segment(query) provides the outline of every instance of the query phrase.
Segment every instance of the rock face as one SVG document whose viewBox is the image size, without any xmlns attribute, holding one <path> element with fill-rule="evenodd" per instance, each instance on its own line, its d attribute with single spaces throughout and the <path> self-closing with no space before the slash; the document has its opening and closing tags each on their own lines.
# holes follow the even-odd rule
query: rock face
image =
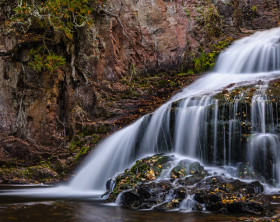
<svg viewBox="0 0 280 222">
<path fill-rule="evenodd" d="M 28 166 L 33 165 L 51 158 L 59 163 L 66 162 L 64 153 L 69 151 L 67 144 L 85 124 L 90 125 L 90 132 L 96 133 L 100 128 L 91 123 L 100 121 L 99 115 L 103 115 L 102 121 L 106 120 L 106 114 L 109 108 L 104 102 L 104 98 L 126 90 L 129 86 L 116 81 L 123 78 L 128 78 L 146 73 L 180 69 L 191 67 L 194 54 L 198 55 L 201 48 L 205 51 L 209 50 L 209 44 L 233 35 L 237 38 L 244 35 L 252 30 L 265 29 L 277 26 L 279 22 L 279 2 L 254 0 L 250 1 L 222 1 L 178 0 L 174 1 L 154 0 L 129 1 L 125 0 L 107 0 L 107 5 L 100 13 L 91 27 L 80 31 L 76 51 L 75 64 L 78 74 L 77 80 L 72 80 L 70 68 L 59 69 L 52 74 L 46 72 L 36 73 L 28 65 L 29 60 L 28 49 L 37 42 L 31 42 L 27 34 L 23 39 L 15 35 L 6 33 L 3 25 L 5 21 L 11 14 L 16 1 L 1 1 L 0 20 L 1 30 L 0 39 L 0 162 L 6 168 L 12 163 Z M 115 110 L 116 116 L 120 112 L 120 108 L 116 106 Z M 102 133 L 112 130 L 113 126 Z M 61 157 L 55 154 L 60 151 Z M 84 150 L 89 146 L 85 145 Z"/>
<path fill-rule="evenodd" d="M 198 162 L 194 162 L 188 159 L 178 162 L 174 156 L 166 156 L 160 154 L 138 160 L 132 168 L 119 175 L 115 179 L 109 180 L 111 185 L 105 195 L 109 195 L 108 201 L 115 201 L 122 206 L 139 209 L 150 209 L 156 211 L 166 211 L 174 209 L 184 209 L 201 211 L 204 209 L 218 213 L 231 213 L 259 215 L 271 215 L 271 211 L 269 203 L 265 200 L 265 196 L 261 194 L 264 190 L 263 186 L 257 181 L 247 183 L 239 180 L 212 173 L 207 172 Z"/>
<path fill-rule="evenodd" d="M 201 48 L 207 51 L 210 44 L 229 36 L 239 37 L 254 30 L 263 29 L 267 29 L 278 26 L 279 18 L 279 2 L 269 1 L 264 2 L 257 0 L 249 1 L 233 0 L 224 1 L 216 0 L 214 1 L 206 0 L 183 0 L 169 1 L 157 0 L 123 1 L 111 0 L 106 2 L 108 6 L 104 15 L 91 30 L 87 30 L 84 36 L 90 36 L 91 41 L 81 49 L 79 64 L 86 69 L 88 73 L 94 73 L 98 79 L 116 79 L 123 75 L 132 74 L 140 72 L 175 70 L 181 70 L 181 65 L 186 66 L 190 65 L 194 55 L 198 54 Z"/>
</svg>

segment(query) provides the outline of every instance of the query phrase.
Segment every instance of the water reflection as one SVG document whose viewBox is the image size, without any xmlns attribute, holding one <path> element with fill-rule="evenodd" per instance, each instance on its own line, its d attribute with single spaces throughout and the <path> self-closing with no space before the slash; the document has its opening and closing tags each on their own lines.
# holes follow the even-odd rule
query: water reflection
<svg viewBox="0 0 280 222">
<path fill-rule="evenodd" d="M 0 222 L 17 221 L 41 222 L 58 221 L 92 222 L 98 221 L 99 222 L 109 222 L 113 221 L 117 222 L 130 221 L 138 222 L 149 221 L 201 221 L 226 221 L 240 221 L 237 217 L 224 216 L 209 214 L 190 213 L 186 214 L 177 212 L 171 212 L 167 213 L 146 211 L 139 211 L 116 207 L 105 206 L 93 201 L 94 202 L 60 201 L 43 201 L 39 202 L 17 203 L 6 205 L 1 204 L 0 209 Z"/>
<path fill-rule="evenodd" d="M 101 200 L 94 197 L 86 197 L 59 198 L 55 200 L 53 197 L 49 197 L 8 196 L 1 196 L 0 201 L 0 222 L 7 222 L 15 221 L 26 222 L 24 221 L 33 222 L 52 222 L 56 221 L 63 222 L 109 222 L 113 221 L 120 222 L 125 222 L 129 221 L 136 222 L 150 222 L 189 221 L 193 222 L 216 221 L 252 221 L 252 217 L 245 217 L 241 215 L 219 215 L 207 213 L 195 212 L 191 212 L 185 213 L 180 211 L 172 212 L 166 212 L 138 211 L 110 205 L 106 204 Z M 13 186 L 7 187 L 0 187 L 0 193 L 9 189 L 9 190 L 20 191 L 23 187 Z M 272 201 L 278 201 L 277 205 L 279 209 L 280 195 Z M 28 189 L 25 186 L 24 189 Z"/>
</svg>

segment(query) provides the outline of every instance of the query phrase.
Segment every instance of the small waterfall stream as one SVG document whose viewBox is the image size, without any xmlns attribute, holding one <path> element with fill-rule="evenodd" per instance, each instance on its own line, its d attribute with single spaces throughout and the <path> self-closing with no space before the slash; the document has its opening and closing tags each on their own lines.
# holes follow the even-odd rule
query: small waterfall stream
<svg viewBox="0 0 280 222">
<path fill-rule="evenodd" d="M 97 147 L 82 165 L 76 175 L 69 184 L 70 188 L 76 190 L 104 190 L 106 181 L 117 173 L 127 168 L 137 159 L 150 154 L 164 152 L 173 152 L 198 159 L 203 163 L 210 166 L 234 167 L 241 162 L 247 162 L 253 166 L 264 181 L 274 184 L 280 184 L 280 145 L 279 134 L 276 129 L 278 125 L 278 107 L 269 100 L 266 94 L 269 81 L 280 77 L 280 27 L 269 31 L 258 32 L 251 36 L 237 41 L 219 56 L 214 72 L 205 75 L 191 85 L 187 87 L 153 113 L 143 117 L 131 125 L 121 130 L 108 138 Z M 221 102 L 217 97 L 225 88 L 230 92 L 239 87 L 252 86 L 256 85 L 257 89 L 253 94 L 252 98 L 244 98 L 244 92 L 238 93 L 230 100 Z"/>
<path fill-rule="evenodd" d="M 267 86 L 261 86 L 257 93 L 253 96 L 252 103 L 251 113 L 252 123 L 252 128 L 251 135 L 248 146 L 248 158 L 253 167 L 259 171 L 263 177 L 273 179 L 278 185 L 280 182 L 280 155 L 280 145 L 279 134 L 275 130 L 275 123 L 278 123 L 278 120 L 273 112 L 273 105 L 271 101 L 270 102 L 266 94 Z"/>
</svg>

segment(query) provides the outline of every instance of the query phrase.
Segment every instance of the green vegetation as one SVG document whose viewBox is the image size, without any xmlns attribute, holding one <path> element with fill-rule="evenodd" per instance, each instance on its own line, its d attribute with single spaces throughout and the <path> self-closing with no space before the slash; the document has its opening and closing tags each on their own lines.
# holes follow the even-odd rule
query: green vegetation
<svg viewBox="0 0 280 222">
<path fill-rule="evenodd" d="M 66 59 L 62 56 L 57 55 L 53 52 L 50 52 L 46 53 L 46 49 L 45 49 L 41 46 L 37 48 L 32 48 L 29 52 L 30 63 L 29 61 L 28 65 L 36 71 L 39 72 L 44 71 L 48 71 L 52 72 L 56 69 L 62 67 L 66 65 Z"/>
<path fill-rule="evenodd" d="M 30 50 L 30 60 L 29 64 L 36 72 L 47 71 L 53 72 L 56 69 L 65 65 L 67 56 L 63 55 L 63 53 L 58 51 L 55 45 L 61 44 L 65 46 L 68 55 L 72 55 L 74 48 L 74 40 L 77 30 L 92 24 L 94 16 L 101 7 L 103 7 L 104 0 L 50 0 L 46 1 L 42 0 L 18 0 L 18 4 L 14 9 L 14 13 L 6 23 L 6 27 L 10 30 L 20 34 L 23 42 L 27 40 L 41 43 L 38 48 L 34 47 Z"/>
<path fill-rule="evenodd" d="M 186 9 L 185 10 L 185 11 L 188 17 L 189 15 L 190 17 L 190 10 Z"/>
<path fill-rule="evenodd" d="M 218 37 L 220 36 L 222 32 L 221 29 L 222 25 L 221 20 L 222 17 L 219 14 L 215 6 L 211 6 L 213 7 L 200 7 L 195 10 L 201 15 L 197 18 L 197 22 L 205 29 L 206 33 L 206 38 L 210 40 L 211 39 L 214 37 Z"/>
<path fill-rule="evenodd" d="M 76 156 L 75 158 L 77 161 L 80 157 L 88 152 L 90 148 L 89 146 L 85 146 L 81 147 L 81 148 L 79 152 Z"/>
<path fill-rule="evenodd" d="M 93 22 L 92 17 L 92 13 L 96 12 L 98 8 L 102 6 L 103 1 L 99 0 L 50 0 L 46 1 L 40 0 L 19 0 L 17 6 L 14 10 L 15 13 L 7 23 L 13 27 L 18 31 L 20 30 L 26 33 L 33 28 L 43 28 L 45 36 L 48 34 L 53 34 L 53 32 L 59 34 L 68 39 L 72 39 L 74 33 L 78 28 L 85 27 Z"/>
<path fill-rule="evenodd" d="M 196 73 L 200 73 L 209 70 L 213 68 L 217 57 L 220 53 L 222 51 L 226 48 L 232 43 L 233 39 L 232 37 L 229 37 L 224 40 L 218 42 L 218 43 L 211 46 L 212 50 L 210 52 L 206 53 L 206 52 L 202 50 L 200 54 L 200 56 L 194 58 L 193 60 L 194 66 L 194 70 L 192 70 Z"/>
<path fill-rule="evenodd" d="M 255 12 L 257 11 L 257 6 L 253 5 L 251 8 L 252 11 Z"/>
<path fill-rule="evenodd" d="M 174 158 L 170 156 L 165 156 L 162 154 L 156 154 L 156 155 L 138 160 L 136 162 L 130 169 L 126 169 L 123 173 L 118 176 L 117 177 L 115 183 L 116 183 L 115 187 L 113 191 L 110 195 L 109 199 L 114 200 L 115 200 L 119 193 L 125 190 L 134 188 L 139 184 L 143 182 L 148 182 L 154 180 L 159 177 L 159 176 L 164 168 L 165 169 L 170 166 L 169 165 L 168 163 Z"/>
<path fill-rule="evenodd" d="M 58 174 L 54 171 L 51 169 L 50 165 L 49 165 L 45 163 L 39 165 L 27 167 L 21 167 L 1 168 L 0 171 L 0 177 L 5 179 L 4 180 L 7 182 L 12 183 L 37 183 L 42 182 L 46 183 L 53 182 L 57 181 L 59 178 L 59 174 Z"/>
<path fill-rule="evenodd" d="M 90 130 L 84 129 L 77 135 L 76 135 L 72 141 L 69 146 L 69 151 L 73 153 L 74 153 L 75 159 L 76 160 L 80 160 L 81 156 L 82 157 L 89 152 L 91 148 L 95 146 L 100 140 L 101 139 L 101 135 L 100 134 L 106 133 L 105 127 L 100 126 L 95 129 L 97 130 Z"/>
</svg>

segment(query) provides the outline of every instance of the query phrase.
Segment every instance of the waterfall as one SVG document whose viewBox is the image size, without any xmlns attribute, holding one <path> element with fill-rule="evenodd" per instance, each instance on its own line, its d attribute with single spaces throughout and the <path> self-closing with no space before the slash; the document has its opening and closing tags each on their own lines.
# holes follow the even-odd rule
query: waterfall
<svg viewBox="0 0 280 222">
<path fill-rule="evenodd" d="M 280 59 L 279 28 L 277 29 L 273 29 L 269 31 L 262 32 L 258 32 L 252 36 L 244 38 L 235 42 L 232 46 L 223 52 L 222 53 L 217 62 L 215 71 L 219 72 L 230 73 L 250 73 L 267 72 L 276 70 L 280 70 Z"/>
<path fill-rule="evenodd" d="M 204 123 L 207 119 L 207 108 L 211 105 L 215 103 L 211 97 L 207 96 L 204 96 L 200 98 L 188 98 L 184 100 L 179 105 L 176 110 L 176 117 L 174 141 L 175 145 L 175 152 L 188 155 L 189 156 L 196 156 L 200 153 L 202 152 L 201 146 L 206 142 L 200 140 L 200 135 L 203 134 L 205 135 L 207 132 Z"/>
<path fill-rule="evenodd" d="M 278 134 L 275 130 L 275 121 L 273 110 L 273 104 L 269 101 L 265 92 L 267 88 L 266 84 L 265 86 L 260 86 L 260 88 L 254 96 L 252 100 L 252 107 L 251 111 L 252 121 L 252 129 L 251 136 L 248 147 L 248 152 L 249 160 L 256 170 L 261 173 L 261 176 L 273 183 L 279 184 L 280 180 L 280 155 L 280 138 Z"/>
<path fill-rule="evenodd" d="M 153 113 L 143 117 L 131 125 L 117 132 L 100 143 L 79 169 L 75 177 L 70 181 L 69 186 L 76 190 L 104 190 L 106 181 L 132 164 L 135 160 L 149 154 L 164 152 L 173 152 L 199 159 L 203 164 L 222 167 L 235 166 L 240 162 L 248 162 L 254 166 L 262 178 L 269 182 L 279 184 L 280 180 L 279 150 L 280 146 L 279 137 L 276 131 L 278 113 L 273 111 L 273 104 L 269 102 L 266 93 L 267 85 L 269 81 L 280 77 L 280 27 L 269 31 L 258 32 L 251 36 L 237 41 L 219 56 L 214 71 L 203 76 L 192 84 L 184 89 Z M 250 101 L 251 107 L 243 103 L 243 93 L 238 94 L 231 101 L 221 102 L 216 98 L 225 88 L 230 92 L 241 86 L 257 85 L 259 81 L 263 83 L 254 94 Z M 259 169 L 258 165 L 267 163 L 264 169 Z"/>
</svg>

